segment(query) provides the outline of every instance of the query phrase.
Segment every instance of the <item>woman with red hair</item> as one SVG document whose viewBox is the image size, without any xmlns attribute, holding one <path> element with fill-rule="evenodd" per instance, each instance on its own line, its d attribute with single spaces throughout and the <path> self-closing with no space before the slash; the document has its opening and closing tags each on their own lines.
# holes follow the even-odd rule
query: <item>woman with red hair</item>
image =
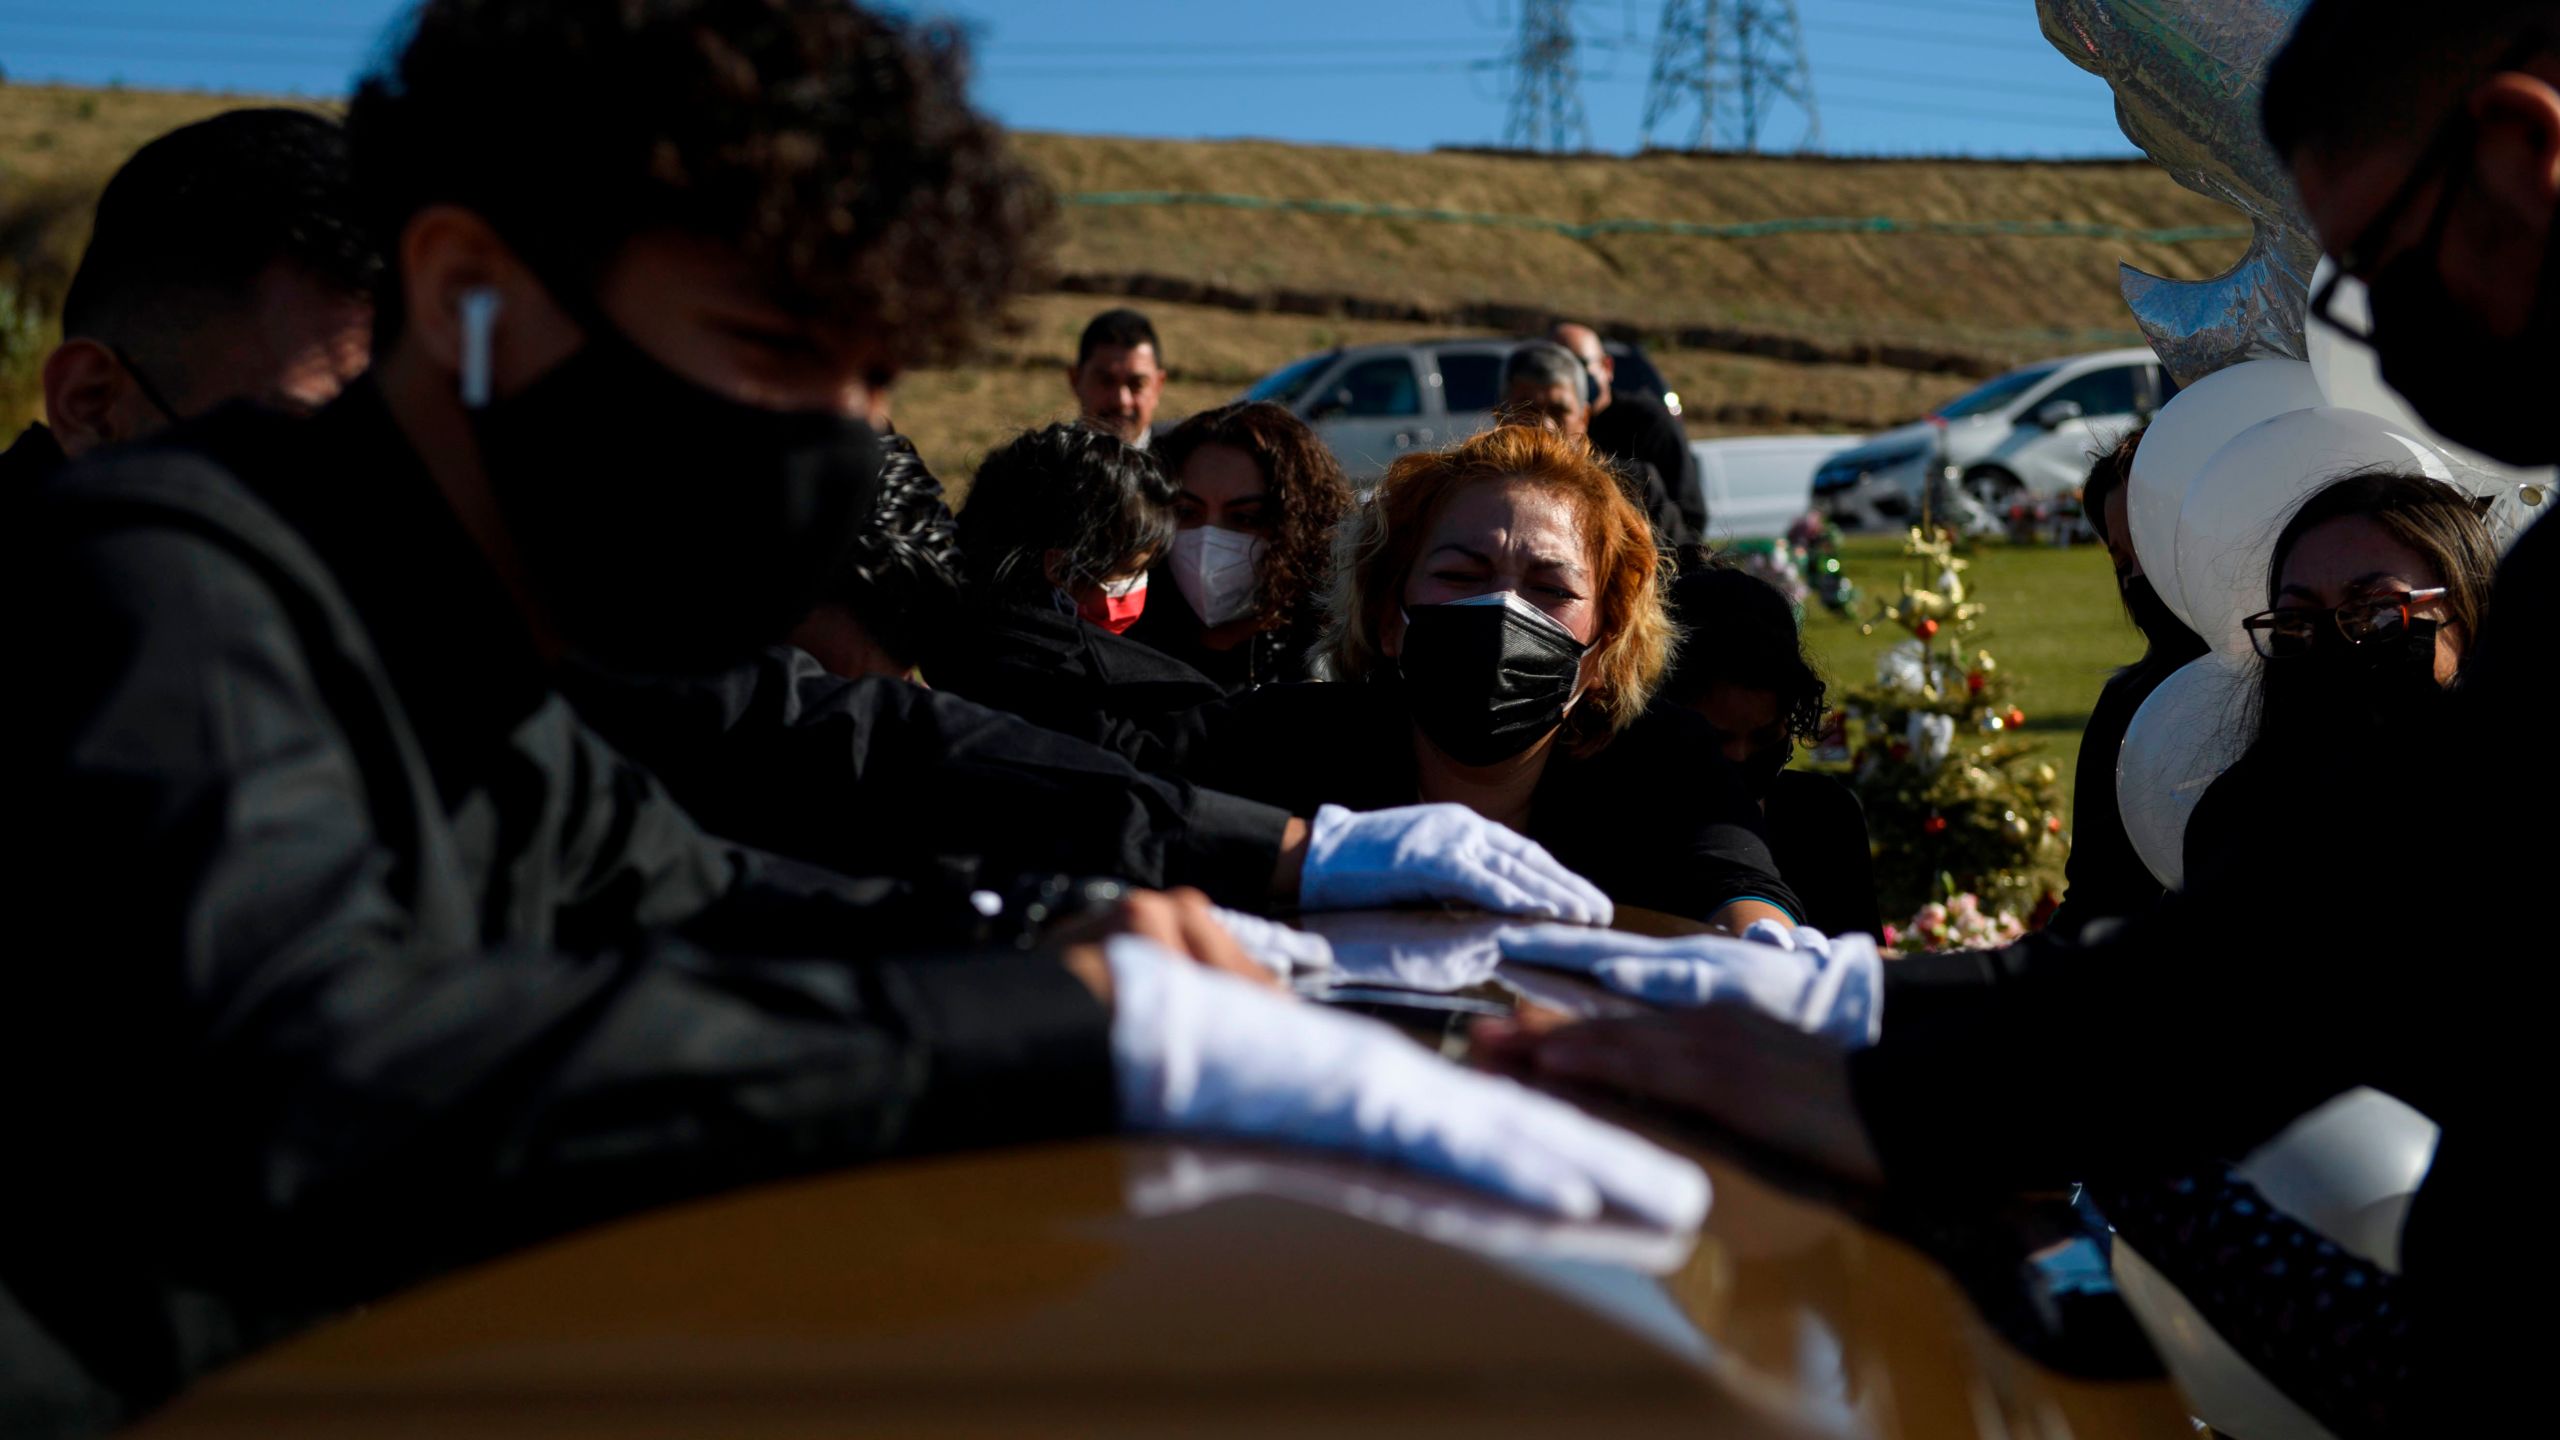
<svg viewBox="0 0 2560 1440">
<path fill-rule="evenodd" d="M 1264 687 L 1207 711 L 1176 768 L 1199 783 L 1309 814 L 1328 804 L 1357 811 L 1422 802 L 1457 802 L 1530 837 L 1620 902 L 1740 928 L 1757 919 L 1791 919 L 1800 907 L 1777 876 L 1752 806 L 1694 715 L 1649 704 L 1671 661 L 1678 633 L 1665 607 L 1663 565 L 1649 523 L 1583 441 L 1524 426 L 1503 426 L 1443 450 L 1404 456 L 1347 523 L 1325 651 L 1334 682 Z"/>
</svg>

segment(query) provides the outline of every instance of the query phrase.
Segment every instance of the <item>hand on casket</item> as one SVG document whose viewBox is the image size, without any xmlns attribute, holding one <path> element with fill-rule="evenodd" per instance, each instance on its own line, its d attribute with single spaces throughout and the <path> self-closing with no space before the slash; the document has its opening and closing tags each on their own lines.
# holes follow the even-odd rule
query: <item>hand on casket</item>
<svg viewBox="0 0 2560 1440">
<path fill-rule="evenodd" d="M 1762 921 L 1750 927 L 1742 938 L 1706 935 L 1661 939 L 1554 924 L 1507 927 L 1499 933 L 1502 960 L 1584 974 L 1620 993 L 1665 1005 L 1743 1004 L 1797 1028 L 1853 1048 L 1873 1043 L 1881 1029 L 1882 963 L 1873 941 L 1862 934 L 1832 939 L 1815 930 Z"/>
<path fill-rule="evenodd" d="M 1608 925 L 1614 912 L 1608 897 L 1590 882 L 1563 866 L 1534 841 L 1459 804 L 1427 804 L 1373 812 L 1353 812 L 1331 804 L 1320 808 L 1311 823 L 1298 901 L 1308 911 L 1374 908 L 1422 902 L 1444 902 L 1509 915 L 1591 925 Z"/>
<path fill-rule="evenodd" d="M 1551 1097 L 1450 1063 L 1380 1023 L 1324 1007 L 1305 1005 L 1181 960 L 1149 942 L 1124 934 L 1105 942 L 1114 994 L 1113 1048 L 1123 1122 L 1135 1129 L 1217 1135 L 1298 1144 L 1395 1161 L 1485 1188 L 1551 1213 L 1588 1220 L 1610 1205 L 1667 1227 L 1690 1228 L 1702 1221 L 1710 1197 L 1706 1176 L 1693 1164 Z"/>
</svg>

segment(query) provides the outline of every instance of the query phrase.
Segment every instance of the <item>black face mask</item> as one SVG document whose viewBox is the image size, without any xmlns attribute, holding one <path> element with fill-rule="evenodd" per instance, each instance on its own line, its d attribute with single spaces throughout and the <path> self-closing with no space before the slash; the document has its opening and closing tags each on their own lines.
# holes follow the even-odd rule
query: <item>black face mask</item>
<svg viewBox="0 0 2560 1440">
<path fill-rule="evenodd" d="M 1575 694 L 1584 647 L 1548 615 L 1508 591 L 1461 601 L 1409 608 L 1400 665 L 1412 717 L 1428 739 L 1455 762 L 1473 766 L 1490 765 L 1521 754 L 1560 725 Z"/>
<path fill-rule="evenodd" d="M 2540 466 L 2560 459 L 2560 436 L 2544 410 L 2560 382 L 2560 244 L 2546 243 L 2541 275 L 2524 330 L 2513 337 L 2492 336 L 2479 319 L 2452 298 L 2441 274 L 2440 243 L 2467 172 L 2447 175 L 2444 194 L 2421 242 L 2383 267 L 2367 289 L 2382 378 L 2407 399 L 2422 418 L 2448 438 L 2510 464 Z"/>
<path fill-rule="evenodd" d="M 572 648 L 609 667 L 659 673 L 716 669 L 784 636 L 808 612 L 868 517 L 882 458 L 877 436 L 862 422 L 828 412 L 779 412 L 736 401 L 680 376 L 634 344 L 591 306 L 573 310 L 588 337 L 582 348 L 525 387 L 471 413 L 487 479 L 533 582 Z"/>
<path fill-rule="evenodd" d="M 1756 802 L 1766 802 L 1778 777 L 1785 771 L 1794 755 L 1793 740 L 1786 740 L 1752 752 L 1733 767 L 1747 795 Z"/>
<path fill-rule="evenodd" d="M 2363 746 L 2384 738 L 2403 742 L 2428 739 L 2443 722 L 2447 693 L 2434 677 L 2439 622 L 2418 618 L 2399 630 L 2353 645 L 2329 626 L 2323 626 L 2310 654 L 2265 662 L 2260 734 L 2290 749 L 2326 750 L 2338 746 Z"/>
<path fill-rule="evenodd" d="M 2145 638 L 2147 649 L 2162 650 L 2200 643 L 2149 583 L 2147 577 L 2138 575 L 2120 582 L 2120 596 L 2130 619 Z"/>
</svg>

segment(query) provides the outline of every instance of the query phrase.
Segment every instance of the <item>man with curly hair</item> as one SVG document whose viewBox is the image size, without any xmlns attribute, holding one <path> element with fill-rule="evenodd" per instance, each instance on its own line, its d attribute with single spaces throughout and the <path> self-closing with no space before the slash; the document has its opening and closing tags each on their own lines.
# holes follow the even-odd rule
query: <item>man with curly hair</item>
<svg viewBox="0 0 2560 1440">
<path fill-rule="evenodd" d="M 639 672 L 719 668 L 800 620 L 870 520 L 882 462 L 873 417 L 897 368 L 947 351 L 1024 276 L 1049 202 L 964 99 L 954 41 L 829 0 L 429 0 L 347 116 L 357 186 L 389 254 L 370 375 L 312 418 L 232 410 L 90 459 L 35 487 L 13 514 L 12 599 L 36 626 L 7 781 L 33 849 L 5 893 L 23 929 L 0 999 L 0 1081 L 24 1097 L 0 1250 L 0 1334 L 33 1330 L 112 1398 L 100 1409 L 20 1422 L 16 1340 L 0 1388 L 12 1430 L 95 1426 L 301 1324 L 444 1268 L 641 1206 L 886 1154 L 1143 1127 L 1258 1134 L 1412 1159 L 1573 1214 L 1610 1202 L 1691 1224 L 1706 1203 L 1696 1170 L 1543 1097 L 1450 1067 L 1376 1026 L 1275 996 L 1199 896 L 1042 886 L 1043 914 L 1081 897 L 1096 911 L 1082 930 L 1033 934 L 1030 909 L 928 879 L 859 880 L 716 838 L 576 717 L 552 685 L 567 656 Z M 1300 829 L 1305 899 L 1387 904 L 1439 893 L 1392 864 L 1414 824 L 1343 814 Z M 1607 906 L 1540 852 L 1503 855 L 1513 907 L 1587 921 Z"/>
</svg>

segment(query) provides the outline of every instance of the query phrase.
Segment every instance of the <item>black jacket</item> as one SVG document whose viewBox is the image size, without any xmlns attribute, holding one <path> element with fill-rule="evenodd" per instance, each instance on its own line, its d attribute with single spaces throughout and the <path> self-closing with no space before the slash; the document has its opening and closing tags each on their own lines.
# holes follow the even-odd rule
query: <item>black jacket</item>
<svg viewBox="0 0 2560 1440">
<path fill-rule="evenodd" d="M 1300 682 L 1316 678 L 1315 663 L 1323 626 L 1322 614 L 1312 610 L 1277 628 L 1260 631 L 1224 651 L 1204 644 L 1205 629 L 1169 575 L 1160 571 L 1151 579 L 1150 604 L 1125 635 L 1198 672 L 1229 696 L 1267 685 Z"/>
<path fill-rule="evenodd" d="M 365 385 L 310 422 L 228 413 L 160 444 L 109 453 L 12 502 L 7 577 L 27 630 L 7 764 L 21 859 L 9 868 L 6 911 L 20 928 L 0 1005 L 0 1074 L 14 1097 L 11 1182 L 0 1188 L 0 1283 L 49 1335 L 132 1406 L 307 1320 L 494 1249 L 673 1197 L 903 1150 L 1097 1130 L 1114 1116 L 1106 1010 L 1054 963 L 1020 954 L 892 960 L 882 952 L 957 932 L 950 913 L 887 884 L 856 882 L 711 838 L 552 695 L 514 610 Z"/>
<path fill-rule="evenodd" d="M 2117 798 L 2116 772 L 2123 740 L 2134 714 L 2155 689 L 2181 667 L 2206 652 L 2205 642 L 2182 629 L 2177 637 L 2109 677 L 2085 727 L 2075 773 L 2071 837 L 2062 903 L 2048 920 L 2047 928 L 2067 938 L 2095 920 L 2135 916 L 2157 903 L 2165 890 L 2134 848 L 2123 826 Z"/>
<path fill-rule="evenodd" d="M 1736 900 L 1758 898 L 1799 916 L 1802 907 L 1770 856 L 1757 813 L 1694 716 L 1668 706 L 1649 713 L 1593 756 L 1552 758 L 1534 798 L 1528 835 L 1620 903 L 1703 920 Z M 1411 720 L 1395 681 L 1269 686 L 1202 712 L 1178 762 L 1184 774 L 1205 785 L 1309 815 L 1326 803 L 1364 811 L 1414 804 L 1420 800 Z"/>
<path fill-rule="evenodd" d="M 1779 773 L 1768 795 L 1764 818 L 1768 845 L 1780 875 L 1803 904 L 1802 923 L 1832 935 L 1855 934 L 1880 935 L 1883 923 L 1874 880 L 1872 847 L 1861 805 L 1853 791 L 1829 775 L 1791 768 Z"/>
<path fill-rule="evenodd" d="M 608 740 L 651 770 L 702 823 L 716 833 L 846 871 L 995 884 L 1027 871 L 1116 876 L 1154 887 L 1191 884 L 1229 906 L 1258 909 L 1267 901 L 1288 813 L 1140 771 L 1115 754 L 962 698 L 892 678 L 844 681 L 798 650 L 778 648 L 730 673 L 704 678 L 631 679 L 576 666 L 563 676 L 563 691 Z"/>
<path fill-rule="evenodd" d="M 1708 516 L 1700 468 L 1683 426 L 1658 399 L 1639 391 L 1615 391 L 1608 406 L 1590 418 L 1589 441 L 1601 454 L 1625 462 L 1651 465 L 1687 533 L 1674 539 L 1702 539 L 1707 532 Z"/>
<path fill-rule="evenodd" d="M 2545 1326 L 2517 1315 L 2533 1291 L 2515 1269 L 2518 1238 L 2536 1233 L 2551 1089 L 2548 1055 L 2560 1001 L 2549 964 L 2548 847 L 2518 840 L 2560 812 L 2560 772 L 2523 737 L 2539 733 L 2555 696 L 2551 636 L 2560 632 L 2560 528 L 2542 521 L 2508 554 L 2457 695 L 2462 743 L 2366 748 L 2358 763 L 2297 794 L 2370 798 L 2368 803 L 2299 805 L 2265 817 L 2290 837 L 2244 869 L 2217 872 L 2131 921 L 2093 925 L 2074 943 L 2049 933 L 1999 953 L 1913 957 L 1888 967 L 1883 1041 L 1852 1062 L 1859 1107 L 1891 1178 L 1901 1183 L 1972 1188 L 2066 1182 L 2101 1173 L 2168 1175 L 2204 1159 L 2234 1160 L 2312 1107 L 2358 1084 L 2399 1096 L 2442 1126 L 2440 1147 L 2404 1225 L 2399 1296 L 2409 1374 L 2392 1394 L 2341 1397 L 2318 1362 L 2317 1334 L 2291 1337 L 2292 1356 L 2251 1354 L 2341 1433 L 2497 1433 L 2487 1420 L 2517 1415 L 2540 1371 Z M 2373 782 L 2389 766 L 2413 767 L 2390 784 Z"/>
<path fill-rule="evenodd" d="M 924 666 L 923 678 L 934 687 L 1022 717 L 1048 729 L 1138 758 L 1153 752 L 1154 740 L 1187 711 L 1223 698 L 1225 691 L 1197 671 L 1139 641 L 1109 631 L 1046 604 L 982 597 L 969 602 L 943 649 Z"/>
<path fill-rule="evenodd" d="M 19 494 L 50 475 L 65 463 L 64 453 L 46 425 L 35 423 L 29 425 L 0 457 L 0 499 Z"/>
</svg>

